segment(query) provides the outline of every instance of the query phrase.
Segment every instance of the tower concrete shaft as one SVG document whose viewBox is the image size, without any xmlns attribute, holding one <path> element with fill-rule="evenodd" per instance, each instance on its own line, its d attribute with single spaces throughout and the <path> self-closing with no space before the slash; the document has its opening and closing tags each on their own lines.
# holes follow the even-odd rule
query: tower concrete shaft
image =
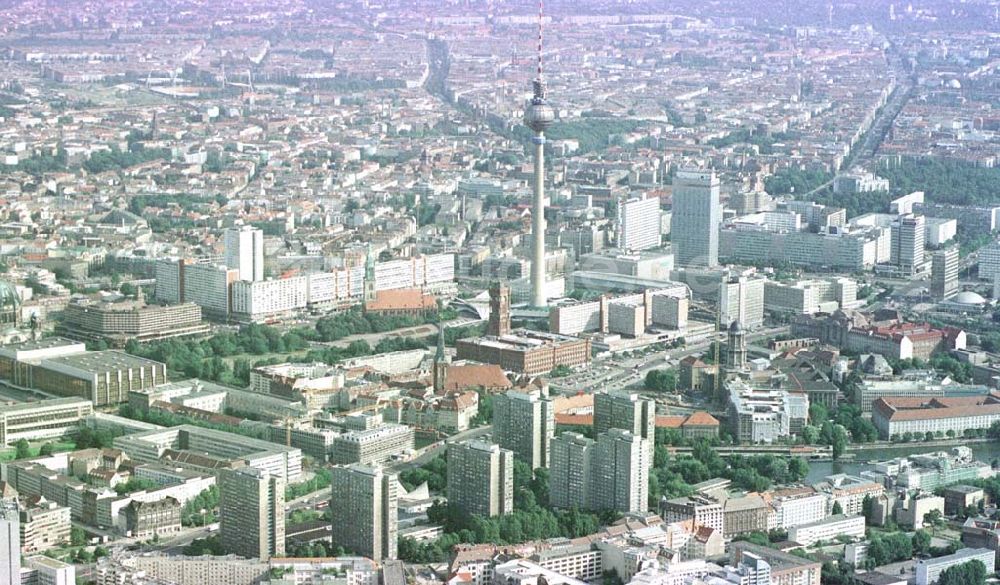
<svg viewBox="0 0 1000 585">
<path fill-rule="evenodd" d="M 534 197 L 532 211 L 532 264 L 531 271 L 532 305 L 536 307 L 542 307 L 546 305 L 547 301 L 545 293 L 545 225 L 544 208 L 544 154 L 545 136 L 543 131 L 536 131 L 533 141 L 535 149 L 534 160 Z"/>
</svg>

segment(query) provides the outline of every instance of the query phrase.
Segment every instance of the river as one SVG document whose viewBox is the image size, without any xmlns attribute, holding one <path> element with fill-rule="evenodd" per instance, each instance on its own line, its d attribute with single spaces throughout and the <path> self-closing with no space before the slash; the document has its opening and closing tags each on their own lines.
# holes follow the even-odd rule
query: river
<svg viewBox="0 0 1000 585">
<path fill-rule="evenodd" d="M 949 451 L 953 447 L 932 446 L 922 447 L 917 445 L 907 448 L 877 449 L 853 451 L 855 458 L 850 461 L 841 461 L 809 462 L 810 469 L 805 482 L 810 485 L 821 481 L 828 475 L 841 474 L 855 475 L 862 471 L 874 468 L 866 462 L 874 460 L 881 461 L 913 454 L 941 451 Z M 991 442 L 974 443 L 970 445 L 976 459 L 989 464 L 995 459 L 1000 458 L 1000 441 L 989 441 Z"/>
</svg>

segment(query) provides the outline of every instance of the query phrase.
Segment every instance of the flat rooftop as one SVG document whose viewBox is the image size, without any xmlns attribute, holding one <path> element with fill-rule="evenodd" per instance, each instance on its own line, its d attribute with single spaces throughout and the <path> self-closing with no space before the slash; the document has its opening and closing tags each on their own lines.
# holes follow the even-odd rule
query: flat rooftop
<svg viewBox="0 0 1000 585">
<path fill-rule="evenodd" d="M 31 353 L 41 351 L 65 348 L 65 351 L 76 351 L 81 352 L 85 351 L 85 345 L 81 342 L 61 337 L 49 337 L 35 340 L 31 340 L 20 343 L 0 346 L 0 356 L 15 359 L 20 359 L 31 358 Z"/>
<path fill-rule="evenodd" d="M 121 351 L 108 350 L 106 351 L 99 351 L 49 358 L 42 361 L 46 364 L 59 364 L 94 373 L 152 366 L 158 366 L 162 364 L 153 360 L 131 355 Z"/>
<path fill-rule="evenodd" d="M 9 414 L 40 409 L 61 407 L 65 406 L 88 405 L 92 404 L 90 400 L 77 397 L 68 397 L 66 398 L 58 398 L 29 402 L 20 403 L 11 405 L 0 405 L 0 414 Z"/>
</svg>

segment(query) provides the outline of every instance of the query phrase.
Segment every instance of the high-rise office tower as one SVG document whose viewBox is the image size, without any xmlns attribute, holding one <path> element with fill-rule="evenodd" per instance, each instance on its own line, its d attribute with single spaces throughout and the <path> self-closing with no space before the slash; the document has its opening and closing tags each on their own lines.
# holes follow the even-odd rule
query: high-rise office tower
<svg viewBox="0 0 1000 585">
<path fill-rule="evenodd" d="M 545 130 L 549 128 L 555 120 L 555 110 L 546 102 L 546 90 L 542 72 L 542 6 L 540 2 L 539 6 L 538 33 L 537 78 L 532 82 L 533 96 L 529 105 L 525 111 L 525 123 L 534 133 L 533 139 L 534 149 L 534 193 L 532 211 L 532 266 L 531 270 L 532 306 L 545 307 L 547 300 L 544 293 L 545 279 L 545 269 L 544 258 L 545 254 L 544 181 L 544 160 Z"/>
<path fill-rule="evenodd" d="M 671 233 L 671 241 L 676 264 L 680 266 L 702 266 L 713 267 L 718 265 L 719 230 L 721 222 L 720 191 L 720 181 L 713 171 L 682 169 L 676 173 L 673 184 L 673 199 Z"/>
<path fill-rule="evenodd" d="M 636 435 L 621 429 L 611 429 L 605 433 L 598 436 L 590 471 L 593 481 L 591 488 L 591 509 L 604 509 L 625 512 L 644 512 L 648 510 L 648 477 L 652 456 L 647 441 Z"/>
<path fill-rule="evenodd" d="M 473 441 L 466 443 L 455 443 L 447 445 L 447 495 L 449 505 L 454 505 L 465 514 L 489 517 L 510 514 L 513 510 L 513 452 L 482 441 Z"/>
<path fill-rule="evenodd" d="M 655 440 L 656 405 L 654 400 L 640 398 L 639 394 L 619 390 L 599 392 L 594 395 L 594 434 L 598 435 L 602 434 L 613 428 L 626 430 L 648 441 L 651 449 Z"/>
<path fill-rule="evenodd" d="M 249 226 L 240 226 L 227 229 L 224 234 L 224 262 L 227 268 L 239 270 L 239 280 L 252 281 L 260 281 L 264 279 L 263 231 Z"/>
<path fill-rule="evenodd" d="M 0 499 L 0 585 L 21 585 L 20 565 L 19 514 L 17 500 L 13 498 L 9 499 Z"/>
<path fill-rule="evenodd" d="M 913 274 L 924 264 L 925 226 L 925 218 L 921 215 L 906 214 L 898 217 L 891 225 L 890 243 L 891 247 L 890 260 L 892 264 L 897 265 L 904 274 Z"/>
<path fill-rule="evenodd" d="M 493 439 L 500 447 L 513 451 L 515 457 L 531 465 L 532 469 L 549 467 L 550 441 L 554 435 L 554 413 L 552 401 L 537 391 L 524 392 L 512 390 L 494 397 Z"/>
<path fill-rule="evenodd" d="M 618 203 L 617 221 L 618 233 L 618 248 L 625 252 L 638 251 L 659 247 L 661 243 L 661 221 L 660 204 L 658 196 L 648 198 L 638 198 L 620 199 Z"/>
<path fill-rule="evenodd" d="M 398 540 L 398 504 L 399 486 L 397 476 L 393 473 L 385 472 L 380 468 L 355 464 L 350 466 L 333 468 L 331 485 L 332 539 L 334 546 L 340 546 L 378 562 L 397 558 Z"/>
<path fill-rule="evenodd" d="M 754 277 L 740 276 L 724 280 L 720 285 L 719 301 L 720 321 L 724 325 L 738 320 L 744 328 L 753 329 L 763 324 L 764 318 L 764 291 L 767 280 L 762 277 Z"/>
<path fill-rule="evenodd" d="M 551 458 L 549 490 L 549 499 L 552 506 L 560 508 L 571 508 L 586 509 L 590 508 L 591 465 L 594 454 L 595 441 L 578 433 L 566 432 L 551 440 Z"/>
<path fill-rule="evenodd" d="M 946 248 L 936 251 L 931 258 L 931 294 L 935 299 L 944 300 L 958 292 L 958 248 Z"/>
<path fill-rule="evenodd" d="M 552 464 L 550 474 L 550 501 L 553 506 L 566 508 L 573 507 L 592 510 L 615 510 L 623 512 L 645 512 L 648 508 L 648 475 L 652 459 L 651 450 L 646 440 L 623 429 L 613 428 L 598 436 L 596 441 L 575 433 L 565 433 L 552 440 Z"/>
<path fill-rule="evenodd" d="M 489 288 L 490 304 L 490 313 L 488 321 L 487 335 L 497 337 L 508 335 L 511 329 L 510 320 L 510 288 L 506 285 L 495 281 Z"/>
<path fill-rule="evenodd" d="M 227 552 L 250 558 L 268 559 L 285 555 L 285 481 L 280 477 L 271 475 L 257 468 L 246 467 L 233 470 L 225 470 L 219 475 L 220 521 L 220 531 L 223 547 Z"/>
</svg>

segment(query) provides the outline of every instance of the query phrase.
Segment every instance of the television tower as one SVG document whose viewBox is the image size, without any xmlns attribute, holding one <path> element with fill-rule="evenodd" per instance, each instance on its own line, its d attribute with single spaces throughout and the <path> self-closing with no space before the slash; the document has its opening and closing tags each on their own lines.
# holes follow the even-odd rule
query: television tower
<svg viewBox="0 0 1000 585">
<path fill-rule="evenodd" d="M 533 143 L 535 151 L 534 156 L 534 193 L 532 211 L 532 266 L 531 271 L 532 307 L 545 307 L 547 302 L 544 289 L 545 285 L 545 239 L 544 196 L 544 159 L 545 131 L 554 122 L 555 114 L 553 109 L 546 101 L 542 67 L 542 56 L 543 0 L 539 0 L 538 31 L 537 76 L 533 83 L 533 98 L 525 113 L 525 124 L 534 131 Z"/>
</svg>

